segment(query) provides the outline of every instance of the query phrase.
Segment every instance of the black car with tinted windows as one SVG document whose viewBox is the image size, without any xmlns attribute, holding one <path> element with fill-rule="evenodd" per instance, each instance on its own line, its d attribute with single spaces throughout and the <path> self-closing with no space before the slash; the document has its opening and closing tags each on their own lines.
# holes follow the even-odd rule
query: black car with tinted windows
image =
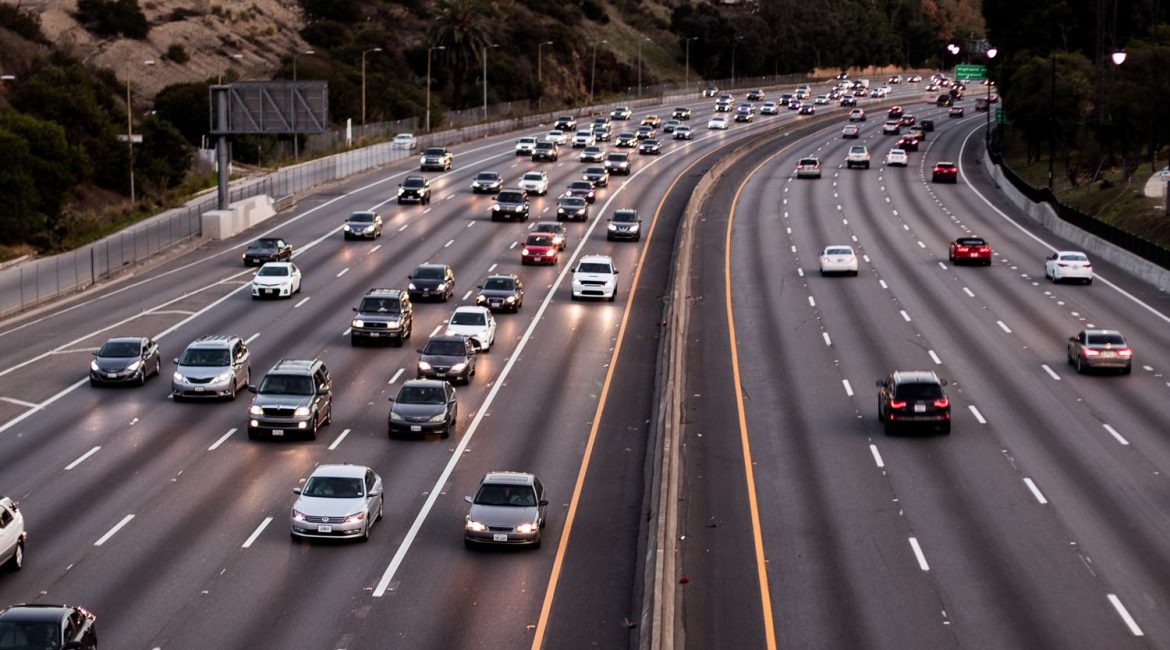
<svg viewBox="0 0 1170 650">
<path fill-rule="evenodd" d="M 580 196 L 566 195 L 558 198 L 556 219 L 559 221 L 570 220 L 587 221 L 589 216 L 589 205 L 585 198 Z"/>
<path fill-rule="evenodd" d="M 281 238 L 273 237 L 266 237 L 258 239 L 249 245 L 242 255 L 242 259 L 245 266 L 255 266 L 274 261 L 290 261 L 293 254 L 293 246 Z"/>
<path fill-rule="evenodd" d="M 451 298 L 454 292 L 455 277 L 452 269 L 449 265 L 425 263 L 418 266 L 412 274 L 407 276 L 409 281 L 408 290 L 411 299 L 432 298 L 445 302 Z"/>
<path fill-rule="evenodd" d="M 144 385 L 148 377 L 161 375 L 161 361 L 159 347 L 152 339 L 145 337 L 117 337 L 109 339 L 94 353 L 90 366 L 89 380 L 91 386 L 130 384 Z"/>
<path fill-rule="evenodd" d="M 947 384 L 932 371 L 895 371 L 885 378 L 877 381 L 878 393 L 878 418 L 883 424 L 887 435 L 895 432 L 903 425 L 932 427 L 944 434 L 949 434 L 951 427 L 951 405 L 943 387 Z"/>
<path fill-rule="evenodd" d="M 15 650 L 97 650 L 96 616 L 82 607 L 58 604 L 26 603 L 11 606 L 0 610 L 0 648 L 11 648 Z"/>
<path fill-rule="evenodd" d="M 388 340 L 400 347 L 405 339 L 409 339 L 412 333 L 413 321 L 413 306 L 407 292 L 399 289 L 385 288 L 373 288 L 368 291 L 354 311 L 355 315 L 351 321 L 350 332 L 351 345 L 355 347 L 365 342 Z"/>
<path fill-rule="evenodd" d="M 604 167 L 612 174 L 630 175 L 632 164 L 628 153 L 622 152 L 614 152 L 607 155 Z"/>
<path fill-rule="evenodd" d="M 471 378 L 475 374 L 476 356 L 477 352 L 474 345 L 469 337 L 461 336 L 436 335 L 431 337 L 423 348 L 418 350 L 419 356 L 417 364 L 417 379 L 442 379 L 454 382 L 469 383 Z"/>
<path fill-rule="evenodd" d="M 498 193 L 494 204 L 491 209 L 491 217 L 492 221 L 513 219 L 523 221 L 529 218 L 530 205 L 525 191 L 518 189 L 505 189 Z"/>
<path fill-rule="evenodd" d="M 429 204 L 431 199 L 431 189 L 428 181 L 424 178 L 420 176 L 407 176 L 399 186 L 397 194 L 397 203 L 400 205 L 404 203 L 411 202 L 422 204 Z"/>
<path fill-rule="evenodd" d="M 567 115 L 563 115 L 556 118 L 553 128 L 559 130 L 567 132 L 575 131 L 577 128 L 577 121 L 571 116 Z"/>
<path fill-rule="evenodd" d="M 405 381 L 395 397 L 390 399 L 392 405 L 388 419 L 388 431 L 389 437 L 408 434 L 420 436 L 428 434 L 437 433 L 446 439 L 457 426 L 457 403 L 455 391 L 449 382 L 437 380 L 415 380 Z"/>
<path fill-rule="evenodd" d="M 576 196 L 584 198 L 589 203 L 593 203 L 596 199 L 596 194 L 594 186 L 591 182 L 584 180 L 574 180 L 569 183 L 563 196 Z"/>
<path fill-rule="evenodd" d="M 607 187 L 609 180 L 609 173 L 604 166 L 592 166 L 586 168 L 583 174 L 583 179 L 590 182 L 596 187 Z"/>
<path fill-rule="evenodd" d="M 672 112 L 672 118 L 680 120 L 687 120 L 691 119 L 692 113 L 691 109 L 687 107 L 676 107 Z"/>
<path fill-rule="evenodd" d="M 618 135 L 615 144 L 616 147 L 625 148 L 631 148 L 637 145 L 638 138 L 636 134 L 627 132 L 623 132 Z"/>
<path fill-rule="evenodd" d="M 497 274 L 488 276 L 482 285 L 478 285 L 479 292 L 476 297 L 476 305 L 485 306 L 494 311 L 506 310 L 516 312 L 521 308 L 524 294 L 523 285 L 520 279 L 515 274 Z"/>
<path fill-rule="evenodd" d="M 626 240 L 639 241 L 641 231 L 641 221 L 636 210 L 632 209 L 620 209 L 615 211 L 609 221 L 607 228 L 607 240 Z"/>
<path fill-rule="evenodd" d="M 661 143 L 656 139 L 648 139 L 642 141 L 638 148 L 639 155 L 657 155 L 661 154 Z"/>
</svg>

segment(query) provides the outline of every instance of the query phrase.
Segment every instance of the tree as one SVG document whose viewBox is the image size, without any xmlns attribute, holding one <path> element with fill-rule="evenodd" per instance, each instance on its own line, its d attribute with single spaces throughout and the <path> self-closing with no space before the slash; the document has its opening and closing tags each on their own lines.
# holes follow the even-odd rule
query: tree
<svg viewBox="0 0 1170 650">
<path fill-rule="evenodd" d="M 452 88 L 452 104 L 457 108 L 464 105 L 463 89 L 471 70 L 480 60 L 484 48 L 492 43 L 491 31 L 492 26 L 484 6 L 480 0 L 439 0 L 436 14 L 432 22 L 428 35 L 431 45 L 446 48 L 437 54 L 451 68 Z"/>
<path fill-rule="evenodd" d="M 28 145 L 21 137 L 0 127 L 0 150 L 4 150 L 7 168 L 5 173 L 0 175 L 0 200 L 5 208 L 0 211 L 0 243 L 9 244 L 18 244 L 27 242 L 44 228 L 44 216 L 36 210 L 39 199 L 34 180 L 29 171 L 20 164 L 32 158 Z"/>
<path fill-rule="evenodd" d="M 143 143 L 135 150 L 135 172 L 137 177 L 141 179 L 144 187 L 160 191 L 174 188 L 180 184 L 191 168 L 193 157 L 192 147 L 172 124 L 156 116 L 148 116 L 138 128 L 143 137 Z"/>
<path fill-rule="evenodd" d="M 191 145 L 200 146 L 204 136 L 210 131 L 210 105 L 209 84 L 201 82 L 173 84 L 164 88 L 156 95 L 154 108 L 158 116 L 170 123 Z"/>
</svg>

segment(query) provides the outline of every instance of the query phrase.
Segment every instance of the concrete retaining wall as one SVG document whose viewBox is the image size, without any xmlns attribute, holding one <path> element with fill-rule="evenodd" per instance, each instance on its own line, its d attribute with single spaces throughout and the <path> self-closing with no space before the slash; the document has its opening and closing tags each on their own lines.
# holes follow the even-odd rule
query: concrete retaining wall
<svg viewBox="0 0 1170 650">
<path fill-rule="evenodd" d="M 202 214 L 202 234 L 205 239 L 214 240 L 220 240 L 227 239 L 268 219 L 276 214 L 273 199 L 266 195 L 261 195 L 231 203 L 228 210 L 210 210 Z"/>
</svg>

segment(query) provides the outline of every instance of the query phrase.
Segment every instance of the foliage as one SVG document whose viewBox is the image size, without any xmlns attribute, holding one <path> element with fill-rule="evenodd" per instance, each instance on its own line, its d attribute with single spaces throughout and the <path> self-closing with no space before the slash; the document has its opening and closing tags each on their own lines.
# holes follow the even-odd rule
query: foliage
<svg viewBox="0 0 1170 650">
<path fill-rule="evenodd" d="M 582 0 L 581 4 L 582 12 L 587 19 L 594 22 L 602 24 L 606 24 L 610 22 L 609 17 L 605 10 L 605 7 L 597 0 Z"/>
<path fill-rule="evenodd" d="M 6 172 L 0 175 L 0 203 L 6 207 L 0 214 L 0 241 L 10 244 L 34 239 L 46 226 L 51 227 L 58 222 L 65 199 L 72 187 L 83 179 L 88 171 L 87 162 L 81 152 L 66 141 L 65 131 L 58 125 L 6 108 L 0 114 L 0 150 L 5 151 Z"/>
<path fill-rule="evenodd" d="M 155 98 L 155 110 L 158 116 L 170 123 L 179 132 L 189 145 L 199 146 L 210 129 L 209 94 L 209 85 L 204 82 L 172 84 L 161 90 Z"/>
<path fill-rule="evenodd" d="M 363 18 L 361 6 L 362 3 L 351 0 L 302 0 L 301 4 L 306 14 L 310 18 L 347 24 L 360 22 Z"/>
<path fill-rule="evenodd" d="M 190 59 L 190 57 L 183 46 L 180 43 L 170 44 L 163 56 L 168 60 L 181 65 L 187 63 Z"/>
<path fill-rule="evenodd" d="M 156 116 L 148 116 L 137 129 L 143 136 L 142 144 L 135 149 L 135 177 L 141 179 L 144 190 L 158 192 L 177 187 L 191 168 L 194 154 L 191 147 L 176 127 L 167 121 Z"/>
<path fill-rule="evenodd" d="M 28 40 L 39 43 L 48 44 L 49 42 L 42 32 L 40 17 L 34 12 L 22 9 L 19 5 L 0 4 L 0 28 L 5 28 Z"/>
<path fill-rule="evenodd" d="M 484 48 L 492 43 L 492 24 L 483 0 L 438 0 L 437 10 L 428 33 L 429 41 L 438 47 L 444 48 L 435 54 L 450 66 L 452 77 L 452 95 L 457 109 L 463 105 L 463 92 L 466 80 L 474 66 L 480 61 Z"/>
<path fill-rule="evenodd" d="M 137 0 L 78 0 L 77 5 L 76 20 L 95 33 L 105 36 L 122 35 L 133 39 L 144 40 L 149 32 L 149 24 L 139 5 Z"/>
</svg>

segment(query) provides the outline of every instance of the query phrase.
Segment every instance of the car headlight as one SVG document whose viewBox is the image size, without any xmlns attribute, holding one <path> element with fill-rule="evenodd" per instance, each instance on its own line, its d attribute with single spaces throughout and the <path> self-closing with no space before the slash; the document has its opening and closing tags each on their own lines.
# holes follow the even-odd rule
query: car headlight
<svg viewBox="0 0 1170 650">
<path fill-rule="evenodd" d="M 558 208 L 558 212 L 557 210 L 558 215 L 565 214 L 566 214 L 566 209 L 564 208 Z"/>
<path fill-rule="evenodd" d="M 402 196 L 404 194 L 404 190 L 403 188 L 399 188 L 397 194 L 399 195 L 397 196 Z"/>
<path fill-rule="evenodd" d="M 174 373 L 173 374 L 173 381 L 176 382 L 184 382 L 185 380 L 184 376 L 179 373 L 180 372 L 176 372 Z"/>
<path fill-rule="evenodd" d="M 522 255 L 525 256 L 529 256 L 530 254 L 530 250 L 526 247 L 525 246 L 522 250 Z"/>
<path fill-rule="evenodd" d="M 233 374 L 230 370 L 226 372 L 217 375 L 212 379 L 212 383 L 224 382 L 230 380 Z"/>
<path fill-rule="evenodd" d="M 436 288 L 436 290 L 440 291 L 444 291 L 447 287 L 446 283 L 439 283 Z"/>
<path fill-rule="evenodd" d="M 291 509 L 291 516 L 293 520 L 300 521 L 305 521 L 306 518 L 305 514 L 295 509 Z"/>
<path fill-rule="evenodd" d="M 354 523 L 362 521 L 366 518 L 366 514 L 363 511 L 358 513 L 352 514 L 345 517 L 345 523 Z"/>
<path fill-rule="evenodd" d="M 413 291 L 417 290 L 416 289 L 416 285 L 412 282 L 408 284 L 408 290 Z"/>
<path fill-rule="evenodd" d="M 297 407 L 294 411 L 294 416 L 307 417 L 310 413 L 309 407 Z"/>
<path fill-rule="evenodd" d="M 96 372 L 100 371 L 100 369 L 98 365 L 94 359 L 93 361 L 91 361 L 90 367 L 92 371 Z"/>
<path fill-rule="evenodd" d="M 446 413 L 442 413 L 434 416 L 429 419 L 428 422 L 433 423 L 439 423 L 445 421 L 446 417 Z"/>
<path fill-rule="evenodd" d="M 491 211 L 499 211 L 501 208 L 499 204 L 494 204 L 491 209 L 493 210 Z"/>
<path fill-rule="evenodd" d="M 608 226 L 608 230 L 612 231 L 616 231 L 618 229 L 617 228 L 616 224 L 610 223 Z"/>
<path fill-rule="evenodd" d="M 418 369 L 426 371 L 431 369 L 431 364 L 425 361 L 420 360 L 417 364 Z"/>
<path fill-rule="evenodd" d="M 527 534 L 535 532 L 539 529 L 539 525 L 534 522 L 532 523 L 525 523 L 521 524 L 516 527 L 516 533 Z"/>
<path fill-rule="evenodd" d="M 350 230 L 351 232 L 351 228 L 349 224 L 344 224 L 343 227 L 343 231 L 349 232 Z"/>
<path fill-rule="evenodd" d="M 420 157 L 419 162 L 420 160 L 420 164 L 425 164 L 426 162 L 426 160 L 425 155 L 424 157 Z"/>
<path fill-rule="evenodd" d="M 482 303 L 487 302 L 487 297 L 482 294 L 478 294 L 476 297 L 476 303 L 478 304 Z"/>
<path fill-rule="evenodd" d="M 395 329 L 393 330 L 399 329 L 400 325 L 400 321 L 388 321 L 387 324 L 387 328 L 390 329 Z"/>
<path fill-rule="evenodd" d="M 511 303 L 516 301 L 516 297 L 514 296 L 507 296 L 505 300 L 506 302 Z"/>
<path fill-rule="evenodd" d="M 360 328 L 364 327 L 364 320 L 356 318 L 351 321 L 351 327 L 356 328 Z"/>
<path fill-rule="evenodd" d="M 462 372 L 467 366 L 467 362 L 461 362 L 451 366 L 450 371 L 454 373 Z"/>
<path fill-rule="evenodd" d="M 364 230 L 365 233 L 370 233 L 374 232 L 375 228 L 374 226 L 367 226 Z"/>
<path fill-rule="evenodd" d="M 483 532 L 487 530 L 487 526 L 485 524 L 468 519 L 467 518 L 465 525 L 465 529 L 469 531 L 478 532 Z"/>
<path fill-rule="evenodd" d="M 404 418 L 398 413 L 394 411 L 390 411 L 390 420 L 398 422 L 404 421 Z"/>
<path fill-rule="evenodd" d="M 249 411 L 250 415 L 256 416 L 260 416 L 264 414 L 264 411 L 262 407 L 254 404 L 250 406 Z"/>
</svg>

